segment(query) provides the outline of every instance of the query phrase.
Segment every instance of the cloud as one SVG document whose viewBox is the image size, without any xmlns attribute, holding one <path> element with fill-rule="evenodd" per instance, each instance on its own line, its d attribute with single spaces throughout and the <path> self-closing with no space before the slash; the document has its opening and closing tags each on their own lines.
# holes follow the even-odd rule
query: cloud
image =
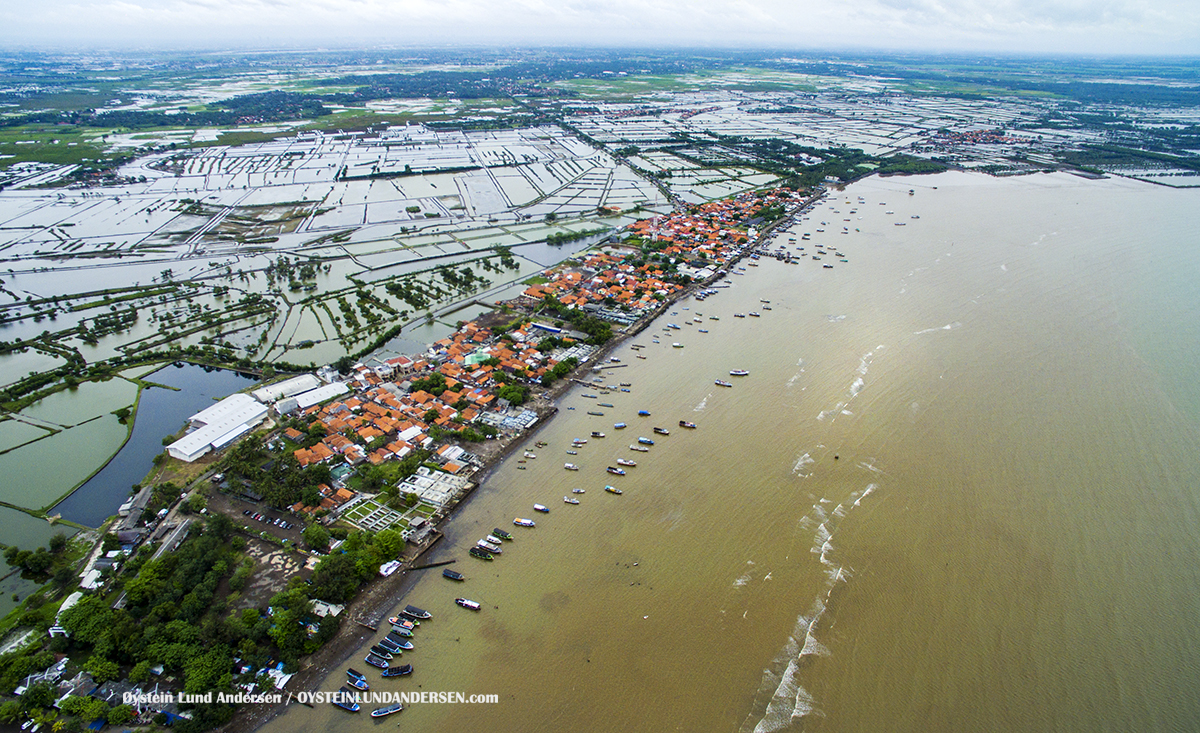
<svg viewBox="0 0 1200 733">
<path fill-rule="evenodd" d="M 103 46 L 146 44 L 167 47 L 229 47 L 250 43 L 267 46 L 371 44 L 410 45 L 498 44 L 503 45 L 617 45 L 805 48 L 862 47 L 926 50 L 1200 53 L 1200 5 L 1176 0 L 658 0 L 244 0 L 41 0 L 31 3 L 8 3 L 0 9 L 0 43 L 8 47 L 58 43 Z"/>
</svg>

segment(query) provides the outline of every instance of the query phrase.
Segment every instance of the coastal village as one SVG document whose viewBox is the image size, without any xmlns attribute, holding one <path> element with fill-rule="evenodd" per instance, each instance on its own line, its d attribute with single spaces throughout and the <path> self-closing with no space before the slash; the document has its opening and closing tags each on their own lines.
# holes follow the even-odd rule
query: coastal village
<svg viewBox="0 0 1200 733">
<path fill-rule="evenodd" d="M 484 478 L 489 467 L 522 444 L 523 435 L 555 411 L 554 398 L 593 365 L 617 336 L 634 333 L 681 295 L 721 277 L 758 242 L 761 232 L 809 203 L 803 192 L 778 187 L 696 205 L 676 213 L 636 221 L 608 242 L 527 280 L 524 291 L 413 355 L 331 365 L 233 394 L 192 416 L 186 431 L 170 442 L 152 473 L 90 546 L 62 541 L 47 567 L 72 568 L 55 574 L 57 593 L 40 593 L 41 606 L 28 609 L 0 655 L 0 680 L 18 697 L 0 704 L 0 723 L 28 720 L 61 730 L 174 723 L 179 730 L 204 730 L 230 722 L 235 705 L 125 704 L 125 693 L 226 691 L 253 694 L 286 691 L 302 660 L 363 627 L 373 629 L 396 603 L 394 579 L 439 539 L 438 524 Z M 113 637 L 115 627 L 137 636 L 136 649 Z M 11 550 L 15 566 L 31 563 L 37 554 Z"/>
</svg>

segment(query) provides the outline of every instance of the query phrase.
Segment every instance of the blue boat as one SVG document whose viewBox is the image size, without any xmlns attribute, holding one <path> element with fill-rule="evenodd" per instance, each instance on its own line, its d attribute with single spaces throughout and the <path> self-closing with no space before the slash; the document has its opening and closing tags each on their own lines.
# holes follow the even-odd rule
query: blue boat
<svg viewBox="0 0 1200 733">
<path fill-rule="evenodd" d="M 654 441 L 648 438 L 644 437 L 639 437 L 637 442 L 643 445 L 654 445 Z"/>
<path fill-rule="evenodd" d="M 365 680 L 367 678 L 363 674 L 352 668 L 347 668 L 347 676 L 351 677 Z"/>
<path fill-rule="evenodd" d="M 375 709 L 370 713 L 371 717 L 384 717 L 401 711 L 404 707 L 399 703 L 395 703 L 391 705 Z"/>
<path fill-rule="evenodd" d="M 647 410 L 639 410 L 638 413 L 639 416 L 650 416 L 651 413 Z"/>
<path fill-rule="evenodd" d="M 623 429 L 627 427 L 626 423 L 622 422 L 614 424 L 614 429 Z"/>
<path fill-rule="evenodd" d="M 389 665 L 388 661 L 373 654 L 368 654 L 363 661 L 370 665 L 382 669 L 387 669 Z"/>
<path fill-rule="evenodd" d="M 383 671 L 381 676 L 386 677 L 404 676 L 411 674 L 413 670 L 412 664 L 405 664 L 398 667 L 393 667 Z"/>
</svg>

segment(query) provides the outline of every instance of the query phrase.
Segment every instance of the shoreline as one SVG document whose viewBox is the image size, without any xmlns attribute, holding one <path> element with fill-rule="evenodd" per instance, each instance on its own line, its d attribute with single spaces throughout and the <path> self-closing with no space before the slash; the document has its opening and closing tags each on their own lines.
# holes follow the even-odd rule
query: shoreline
<svg viewBox="0 0 1200 733">
<path fill-rule="evenodd" d="M 475 492 L 501 465 L 512 454 L 526 446 L 559 411 L 555 402 L 573 387 L 586 381 L 581 378 L 598 372 L 593 369 L 606 363 L 608 355 L 631 340 L 677 303 L 729 276 L 729 268 L 759 248 L 778 228 L 792 226 L 797 218 L 826 196 L 829 191 L 821 189 L 783 217 L 768 225 L 716 274 L 706 280 L 689 284 L 610 339 L 570 373 L 534 396 L 525 406 L 538 414 L 538 420 L 532 427 L 510 438 L 488 455 L 472 479 L 473 487 L 438 520 L 432 540 L 420 546 L 412 557 L 404 560 L 404 568 L 393 576 L 372 581 L 346 608 L 338 634 L 308 658 L 290 682 L 285 701 L 270 707 L 239 708 L 230 722 L 216 730 L 229 732 L 260 729 L 285 711 L 296 689 L 314 685 L 324 679 L 362 649 L 363 643 L 378 631 L 360 623 L 363 616 L 385 620 L 385 608 L 397 605 L 416 582 L 417 576 L 410 573 L 412 566 L 441 539 L 440 524 L 453 519 L 458 509 L 474 497 Z"/>
</svg>

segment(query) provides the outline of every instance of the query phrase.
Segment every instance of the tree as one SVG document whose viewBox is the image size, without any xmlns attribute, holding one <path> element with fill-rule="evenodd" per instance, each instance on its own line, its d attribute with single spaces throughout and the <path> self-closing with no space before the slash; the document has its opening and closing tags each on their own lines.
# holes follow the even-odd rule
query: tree
<svg viewBox="0 0 1200 733">
<path fill-rule="evenodd" d="M 120 676 L 120 669 L 116 662 L 107 659 L 97 654 L 93 654 L 83 665 L 84 670 L 91 674 L 95 681 L 99 684 L 116 679 Z"/>
<path fill-rule="evenodd" d="M 50 539 L 48 544 L 51 552 L 57 554 L 63 551 L 66 547 L 68 543 L 68 537 L 63 533 L 60 532 L 53 535 Z"/>
<path fill-rule="evenodd" d="M 305 543 L 311 548 L 318 551 L 323 551 L 327 550 L 329 544 L 330 538 L 329 532 L 322 525 L 314 523 L 305 528 L 302 534 Z"/>
<path fill-rule="evenodd" d="M 124 725 L 133 721 L 136 716 L 132 707 L 127 704 L 122 704 L 113 708 L 108 715 L 108 724 L 116 726 Z"/>
<path fill-rule="evenodd" d="M 199 513 L 207 507 L 207 499 L 202 495 L 198 493 L 194 493 L 189 496 L 187 502 L 188 508 L 195 513 Z"/>
</svg>

